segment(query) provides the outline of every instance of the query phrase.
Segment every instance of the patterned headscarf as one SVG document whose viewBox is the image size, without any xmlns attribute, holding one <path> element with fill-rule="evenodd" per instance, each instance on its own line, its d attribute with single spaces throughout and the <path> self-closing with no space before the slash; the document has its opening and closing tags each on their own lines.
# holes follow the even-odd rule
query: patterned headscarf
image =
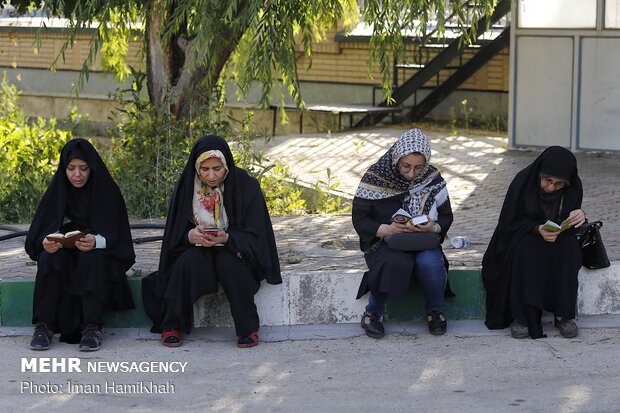
<svg viewBox="0 0 620 413">
<path fill-rule="evenodd" d="M 403 201 L 403 209 L 414 215 L 430 215 L 432 220 L 437 218 L 437 207 L 444 203 L 448 198 L 448 194 L 445 181 L 434 166 L 430 164 L 431 154 L 430 144 L 421 130 L 416 128 L 405 132 L 381 158 L 366 171 L 356 191 L 355 197 L 370 200 L 381 200 L 408 192 Z M 401 174 L 398 167 L 398 161 L 403 157 L 413 153 L 418 153 L 424 156 L 427 165 L 422 172 L 411 181 L 407 181 Z"/>
<path fill-rule="evenodd" d="M 197 157 L 195 164 L 196 173 L 194 177 L 194 190 L 192 206 L 195 224 L 201 225 L 205 228 L 217 228 L 225 230 L 228 226 L 228 219 L 224 205 L 224 199 L 223 194 L 224 190 L 224 186 L 223 182 L 229 171 L 224 154 L 218 150 L 210 150 L 202 153 Z M 215 188 L 211 188 L 200 179 L 199 172 L 200 166 L 203 161 L 213 157 L 218 158 L 222 163 L 226 171 L 222 183 Z"/>
</svg>

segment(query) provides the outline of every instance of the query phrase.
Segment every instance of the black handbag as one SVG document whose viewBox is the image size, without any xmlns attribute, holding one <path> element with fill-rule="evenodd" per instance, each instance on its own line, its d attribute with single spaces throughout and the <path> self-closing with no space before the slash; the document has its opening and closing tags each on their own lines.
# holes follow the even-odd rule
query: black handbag
<svg viewBox="0 0 620 413">
<path fill-rule="evenodd" d="M 610 266 L 610 262 L 600 234 L 600 229 L 603 225 L 601 221 L 594 221 L 592 222 L 588 222 L 578 228 L 575 234 L 582 251 L 583 260 L 582 265 L 587 268 L 592 269 L 596 269 L 605 268 Z"/>
<path fill-rule="evenodd" d="M 421 251 L 433 249 L 438 247 L 440 243 L 440 238 L 439 234 L 430 232 L 421 232 L 419 233 L 399 233 L 386 236 L 384 240 L 390 249 L 398 251 Z"/>
</svg>

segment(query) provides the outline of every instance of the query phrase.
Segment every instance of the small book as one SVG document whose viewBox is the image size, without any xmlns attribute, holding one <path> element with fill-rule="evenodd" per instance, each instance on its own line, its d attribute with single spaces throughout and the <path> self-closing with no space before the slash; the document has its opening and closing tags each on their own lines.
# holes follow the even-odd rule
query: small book
<svg viewBox="0 0 620 413">
<path fill-rule="evenodd" d="M 418 216 L 413 216 L 411 219 L 412 224 L 415 225 L 419 225 L 426 224 L 428 221 L 428 217 L 425 215 L 416 215 Z"/>
<path fill-rule="evenodd" d="M 396 222 L 411 225 L 417 225 L 424 224 L 428 222 L 428 217 L 425 215 L 419 215 L 413 216 L 403 209 L 401 208 L 393 214 L 392 219 L 393 222 Z"/>
<path fill-rule="evenodd" d="M 46 239 L 50 241 L 60 242 L 64 248 L 74 248 L 77 241 L 87 234 L 81 231 L 77 230 L 75 231 L 71 231 L 64 234 L 60 233 L 55 233 L 47 235 Z"/>
<path fill-rule="evenodd" d="M 559 232 L 557 231 L 562 232 L 569 228 L 570 228 L 570 223 L 569 225 L 568 220 L 564 220 L 561 224 L 558 224 L 550 220 L 549 220 L 544 224 L 543 225 L 543 229 L 547 230 L 548 231 Z"/>
</svg>

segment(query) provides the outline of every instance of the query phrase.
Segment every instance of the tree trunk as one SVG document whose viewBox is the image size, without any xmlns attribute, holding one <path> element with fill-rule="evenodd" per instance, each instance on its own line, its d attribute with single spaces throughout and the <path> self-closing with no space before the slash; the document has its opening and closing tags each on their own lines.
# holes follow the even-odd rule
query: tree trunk
<svg viewBox="0 0 620 413">
<path fill-rule="evenodd" d="M 209 68 L 205 62 L 206 50 L 197 51 L 198 60 L 192 66 L 188 57 L 195 45 L 195 40 L 186 38 L 184 29 L 175 35 L 167 45 L 162 40 L 163 31 L 169 22 L 165 20 L 174 13 L 174 2 L 168 10 L 164 10 L 159 0 L 154 0 L 151 4 L 151 9 L 147 15 L 146 29 L 147 43 L 146 57 L 147 61 L 147 84 L 150 100 L 158 109 L 170 114 L 179 119 L 188 118 L 193 100 L 198 92 L 203 91 L 210 93 L 215 90 L 221 73 L 226 63 L 237 46 L 243 34 L 247 30 L 248 26 L 222 27 L 212 31 L 216 33 L 225 33 L 215 42 L 219 42 L 216 53 L 211 48 L 209 57 Z M 237 16 L 246 11 L 249 2 L 243 1 L 238 4 Z"/>
<path fill-rule="evenodd" d="M 164 17 L 164 10 L 162 9 L 160 1 L 156 0 L 151 3 L 151 10 L 147 13 L 146 30 L 147 43 L 146 50 L 147 84 L 150 101 L 154 106 L 164 111 L 166 103 L 169 99 L 168 94 L 170 75 L 170 69 L 168 65 L 169 49 L 162 43 L 161 36 L 165 26 Z"/>
</svg>

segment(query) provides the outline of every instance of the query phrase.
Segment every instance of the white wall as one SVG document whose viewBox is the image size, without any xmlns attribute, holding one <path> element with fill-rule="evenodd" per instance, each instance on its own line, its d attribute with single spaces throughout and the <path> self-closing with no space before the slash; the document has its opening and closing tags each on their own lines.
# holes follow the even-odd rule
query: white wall
<svg viewBox="0 0 620 413">
<path fill-rule="evenodd" d="M 583 38 L 581 48 L 581 65 L 579 109 L 579 148 L 602 148 L 620 150 L 620 72 L 619 68 L 620 60 L 620 38 Z"/>
<path fill-rule="evenodd" d="M 620 0 L 518 0 L 513 6 L 513 20 L 511 38 L 511 89 L 509 101 L 509 132 L 511 146 L 525 146 L 544 147 L 552 145 L 560 145 L 576 150 L 592 150 L 613 151 L 620 150 L 620 71 Z"/>
<path fill-rule="evenodd" d="M 571 143 L 572 95 L 572 70 L 558 70 L 558 68 L 571 68 L 573 61 L 573 39 L 565 37 L 524 37 L 517 38 L 518 58 L 515 71 L 517 79 L 515 83 L 516 105 L 516 110 L 514 114 L 516 144 L 520 145 L 537 146 L 542 142 L 546 145 L 558 145 L 569 147 Z"/>
</svg>

